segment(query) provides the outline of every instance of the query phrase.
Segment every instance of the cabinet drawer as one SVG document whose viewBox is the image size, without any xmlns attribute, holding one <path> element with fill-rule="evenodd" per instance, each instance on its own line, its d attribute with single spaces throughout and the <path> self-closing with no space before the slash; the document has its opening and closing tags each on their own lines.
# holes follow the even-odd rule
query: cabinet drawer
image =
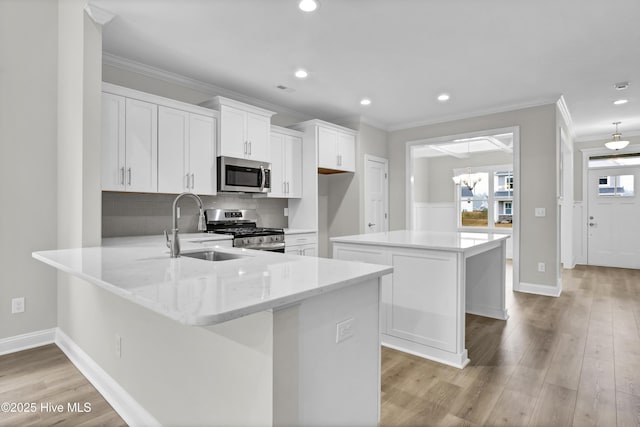
<svg viewBox="0 0 640 427">
<path fill-rule="evenodd" d="M 285 245 L 288 246 L 302 245 L 311 244 L 315 244 L 317 241 L 317 236 L 314 232 L 309 234 L 303 234 L 285 235 Z"/>
</svg>

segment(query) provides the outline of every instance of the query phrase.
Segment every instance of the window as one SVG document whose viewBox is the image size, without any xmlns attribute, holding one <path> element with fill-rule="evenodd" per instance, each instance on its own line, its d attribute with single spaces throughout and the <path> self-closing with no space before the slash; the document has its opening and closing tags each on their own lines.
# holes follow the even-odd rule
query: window
<svg viewBox="0 0 640 427">
<path fill-rule="evenodd" d="M 634 175 L 617 175 L 613 176 L 600 176 L 599 178 L 598 195 L 606 197 L 614 196 L 621 197 L 630 197 L 634 196 Z"/>
<path fill-rule="evenodd" d="M 512 165 L 506 166 L 493 166 L 470 168 L 458 170 L 454 170 L 456 189 L 456 199 L 458 207 L 459 217 L 458 223 L 459 227 L 499 228 L 511 228 L 513 221 L 513 174 Z"/>
</svg>

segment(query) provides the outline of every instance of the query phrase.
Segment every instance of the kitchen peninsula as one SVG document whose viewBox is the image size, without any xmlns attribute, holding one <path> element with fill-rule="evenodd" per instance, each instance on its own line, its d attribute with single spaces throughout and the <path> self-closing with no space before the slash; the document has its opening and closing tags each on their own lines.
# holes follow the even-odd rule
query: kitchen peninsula
<svg viewBox="0 0 640 427">
<path fill-rule="evenodd" d="M 397 349 L 460 368 L 466 366 L 470 362 L 465 344 L 465 312 L 504 320 L 508 318 L 505 302 L 505 242 L 509 235 L 453 232 L 436 232 L 399 230 L 395 231 L 332 238 L 333 246 L 333 257 L 337 259 L 392 265 L 394 269 L 393 274 L 383 278 L 381 297 L 381 314 L 382 344 Z"/>
<path fill-rule="evenodd" d="M 36 252 L 33 257 L 78 278 L 77 285 L 87 288 L 98 287 L 102 298 L 121 298 L 121 310 L 114 312 L 105 311 L 99 298 L 94 298 L 93 316 L 105 316 L 105 323 L 118 324 L 123 316 L 135 320 L 123 323 L 116 336 L 123 341 L 116 359 L 106 361 L 102 367 L 159 424 L 254 425 L 376 425 L 379 415 L 380 345 L 379 330 L 379 286 L 381 278 L 393 270 L 389 267 L 228 247 L 228 236 L 182 235 L 182 257 L 171 259 L 161 237 L 103 239 L 103 246 Z M 225 261 L 211 261 L 191 257 L 204 251 L 217 254 Z M 139 417 L 138 424 L 148 423 L 149 418 Z M 128 379 L 127 371 L 132 371 L 136 381 Z"/>
</svg>

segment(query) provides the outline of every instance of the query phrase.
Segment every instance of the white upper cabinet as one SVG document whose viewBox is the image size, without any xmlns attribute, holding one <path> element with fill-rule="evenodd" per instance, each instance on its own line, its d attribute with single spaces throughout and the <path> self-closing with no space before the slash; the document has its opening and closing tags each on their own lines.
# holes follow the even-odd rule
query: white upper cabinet
<svg viewBox="0 0 640 427">
<path fill-rule="evenodd" d="M 220 112 L 220 121 L 218 129 L 217 151 L 218 155 L 266 162 L 270 162 L 270 119 L 274 112 L 218 96 L 202 104 L 203 106 L 216 109 Z"/>
<path fill-rule="evenodd" d="M 353 131 L 349 131 L 319 126 L 318 131 L 318 168 L 329 169 L 339 171 L 355 172 L 355 135 Z"/>
<path fill-rule="evenodd" d="M 189 113 L 171 108 L 164 107 L 160 106 L 158 112 L 158 162 L 159 166 L 158 191 L 162 193 L 179 193 L 189 190 L 188 161 L 189 123 Z"/>
<path fill-rule="evenodd" d="M 162 193 L 177 193 L 188 191 L 204 195 L 216 195 L 215 176 L 215 121 L 213 117 L 204 116 L 172 108 L 160 106 L 158 112 L 158 191 Z"/>
<path fill-rule="evenodd" d="M 338 163 L 338 169 L 344 171 L 355 172 L 356 168 L 356 158 L 355 154 L 356 148 L 355 134 L 349 133 L 339 132 L 338 133 L 337 155 Z"/>
<path fill-rule="evenodd" d="M 126 191 L 125 164 L 125 98 L 121 96 L 106 93 L 102 93 L 102 151 L 101 155 L 102 163 L 102 189 L 109 191 Z"/>
<path fill-rule="evenodd" d="M 102 133 L 102 186 L 104 190 L 118 191 L 157 192 L 157 106 L 147 102 L 127 98 L 112 94 L 103 94 L 102 104 L 103 108 Z"/>
<path fill-rule="evenodd" d="M 324 173 L 349 172 L 355 172 L 356 168 L 356 138 L 357 132 L 351 129 L 318 120 L 312 120 L 291 126 L 293 129 L 305 131 L 314 130 L 313 135 L 315 136 L 317 145 L 318 173 Z"/>
<path fill-rule="evenodd" d="M 270 149 L 271 157 L 271 192 L 268 193 L 268 197 L 293 198 L 302 198 L 302 141 L 301 134 L 298 132 L 273 126 L 271 134 L 271 145 Z"/>
<path fill-rule="evenodd" d="M 102 190 L 117 191 L 177 193 L 188 191 L 206 195 L 216 195 L 216 158 L 215 147 L 217 112 L 209 109 L 106 83 L 103 83 L 102 104 Z"/>
<path fill-rule="evenodd" d="M 216 124 L 216 118 L 190 113 L 189 118 L 190 129 L 189 148 L 189 168 L 191 176 L 191 191 L 198 194 L 209 195 L 216 195 L 216 157 L 215 146 Z"/>
</svg>

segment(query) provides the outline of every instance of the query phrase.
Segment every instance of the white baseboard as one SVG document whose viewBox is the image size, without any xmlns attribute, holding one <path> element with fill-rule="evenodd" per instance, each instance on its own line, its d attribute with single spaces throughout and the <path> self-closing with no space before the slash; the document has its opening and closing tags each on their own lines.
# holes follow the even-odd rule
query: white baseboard
<svg viewBox="0 0 640 427">
<path fill-rule="evenodd" d="M 57 328 L 55 335 L 55 342 L 77 368 L 98 391 L 105 399 L 123 419 L 130 426 L 162 426 L 159 422 L 136 401 L 86 353 L 78 346 L 63 332 Z"/>
<path fill-rule="evenodd" d="M 0 339 L 0 355 L 12 353 L 45 345 L 54 343 L 56 331 L 56 327 L 51 329 L 43 330 L 24 334 L 2 339 Z"/>
<path fill-rule="evenodd" d="M 558 286 L 551 286 L 521 282 L 520 282 L 518 287 L 513 289 L 516 291 L 534 294 L 540 295 L 547 296 L 559 297 L 561 293 L 561 285 L 559 282 Z"/>
</svg>

